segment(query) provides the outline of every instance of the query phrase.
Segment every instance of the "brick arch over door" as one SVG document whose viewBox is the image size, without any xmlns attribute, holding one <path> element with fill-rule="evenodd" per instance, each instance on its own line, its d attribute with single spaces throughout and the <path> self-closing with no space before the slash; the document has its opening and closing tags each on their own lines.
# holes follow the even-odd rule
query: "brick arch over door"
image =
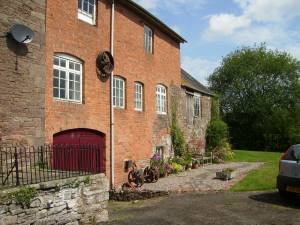
<svg viewBox="0 0 300 225">
<path fill-rule="evenodd" d="M 97 173 L 102 172 L 100 173 L 105 173 L 105 134 L 96 130 L 80 128 L 76 129 L 67 130 L 57 133 L 53 135 L 53 165 L 55 169 L 75 171 L 81 171 Z"/>
</svg>

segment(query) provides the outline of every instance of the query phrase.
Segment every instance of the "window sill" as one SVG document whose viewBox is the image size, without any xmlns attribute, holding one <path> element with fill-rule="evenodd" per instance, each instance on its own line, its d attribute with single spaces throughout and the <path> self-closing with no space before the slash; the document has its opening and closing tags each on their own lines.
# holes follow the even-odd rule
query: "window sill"
<svg viewBox="0 0 300 225">
<path fill-rule="evenodd" d="M 54 98 L 54 101 L 57 102 L 69 103 L 81 105 L 83 104 L 82 101 L 69 100 L 67 99 Z"/>
<path fill-rule="evenodd" d="M 87 23 L 93 26 L 94 26 L 96 25 L 95 20 L 93 17 L 91 17 L 84 13 L 78 10 L 78 19 Z"/>
<path fill-rule="evenodd" d="M 125 107 L 118 107 L 114 106 L 113 109 L 118 110 L 125 110 Z"/>
<path fill-rule="evenodd" d="M 157 112 L 155 113 L 159 116 L 166 116 L 167 114 L 168 113 Z"/>
</svg>

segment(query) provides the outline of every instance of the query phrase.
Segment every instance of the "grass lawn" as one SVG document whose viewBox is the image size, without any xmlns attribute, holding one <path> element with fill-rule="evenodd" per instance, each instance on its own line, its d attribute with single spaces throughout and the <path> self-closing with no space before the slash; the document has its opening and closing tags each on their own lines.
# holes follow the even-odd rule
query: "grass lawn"
<svg viewBox="0 0 300 225">
<path fill-rule="evenodd" d="M 260 169 L 252 171 L 243 179 L 232 187 L 230 191 L 236 192 L 247 191 L 252 191 L 271 190 L 276 189 L 276 178 L 278 174 L 278 165 L 279 159 L 282 153 L 272 152 L 248 151 L 240 150 L 235 150 L 235 155 L 233 159 L 228 161 L 237 162 L 265 162 L 265 165 Z"/>
</svg>

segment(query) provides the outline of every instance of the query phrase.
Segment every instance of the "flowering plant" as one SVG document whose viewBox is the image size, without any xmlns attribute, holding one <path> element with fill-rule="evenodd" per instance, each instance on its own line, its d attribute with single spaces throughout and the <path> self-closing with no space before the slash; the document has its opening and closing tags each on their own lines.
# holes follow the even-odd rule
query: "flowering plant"
<svg viewBox="0 0 300 225">
<path fill-rule="evenodd" d="M 160 161 L 161 159 L 161 157 L 159 153 L 157 153 L 153 155 L 152 160 L 156 161 Z"/>
<path fill-rule="evenodd" d="M 154 154 L 150 161 L 151 168 L 152 167 L 159 167 L 162 162 L 161 156 L 157 153 L 155 154 Z"/>
</svg>

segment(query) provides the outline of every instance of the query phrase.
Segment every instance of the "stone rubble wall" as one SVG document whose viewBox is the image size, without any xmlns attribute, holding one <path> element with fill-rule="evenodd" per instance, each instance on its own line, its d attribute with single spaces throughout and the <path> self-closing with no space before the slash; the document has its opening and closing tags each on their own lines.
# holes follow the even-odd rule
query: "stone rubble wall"
<svg viewBox="0 0 300 225">
<path fill-rule="evenodd" d="M 188 117 L 186 108 L 187 106 L 187 94 L 185 93 L 185 89 L 181 88 L 183 89 L 177 91 L 176 95 L 177 117 L 178 122 L 190 149 L 196 150 L 198 152 L 204 152 L 206 147 L 206 140 L 205 140 L 207 128 L 211 119 L 211 105 L 212 100 L 210 96 L 201 95 L 201 103 L 200 110 L 201 108 L 200 116 L 192 118 L 192 123 L 188 123 Z"/>
<path fill-rule="evenodd" d="M 109 183 L 104 174 L 100 174 L 87 177 L 72 178 L 64 180 L 54 181 L 44 183 L 33 186 L 38 189 L 38 196 L 33 199 L 32 200 L 29 207 L 19 205 L 13 200 L 9 199 L 0 201 L 0 225 L 68 225 L 99 224 L 97 223 L 108 221 L 108 216 L 107 205 L 109 198 Z M 0 191 L 1 196 L 7 196 L 9 192 L 16 191 L 11 189 L 6 191 Z"/>
</svg>

